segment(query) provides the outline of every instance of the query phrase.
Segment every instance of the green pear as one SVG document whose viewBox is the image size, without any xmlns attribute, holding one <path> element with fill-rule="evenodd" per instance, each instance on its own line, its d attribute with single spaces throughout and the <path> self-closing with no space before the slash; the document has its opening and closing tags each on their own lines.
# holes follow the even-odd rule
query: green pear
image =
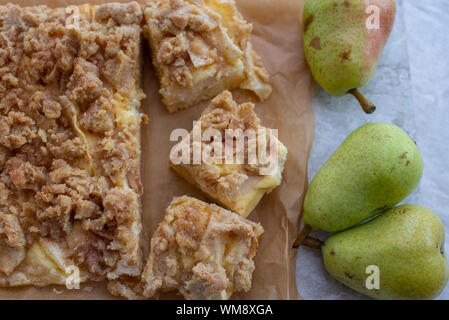
<svg viewBox="0 0 449 320">
<path fill-rule="evenodd" d="M 304 7 L 302 25 L 305 56 L 315 80 L 330 94 L 336 96 L 342 96 L 349 93 L 354 95 L 359 101 L 365 112 L 372 113 L 376 107 L 364 97 L 357 89 L 365 85 L 372 76 L 377 67 L 381 54 L 393 27 L 396 8 L 395 0 L 372 0 L 368 2 L 364 0 L 307 0 Z"/>
<path fill-rule="evenodd" d="M 322 247 L 322 253 L 326 269 L 336 279 L 351 288 L 355 290 L 377 299 L 431 299 L 437 297 L 446 286 L 449 276 L 448 262 L 444 250 L 444 227 L 438 216 L 430 210 L 418 205 L 401 205 L 390 210 L 364 224 L 331 236 Z"/>
<path fill-rule="evenodd" d="M 306 234 L 312 230 L 321 230 L 329 232 L 334 232 L 344 230 L 368 219 L 398 204 L 410 194 L 419 184 L 423 170 L 423 161 L 415 143 L 403 130 L 392 124 L 379 122 L 365 124 L 352 132 L 318 172 L 310 184 L 304 200 L 304 221 L 305 227 L 295 243 L 295 248 L 299 245 Z"/>
</svg>

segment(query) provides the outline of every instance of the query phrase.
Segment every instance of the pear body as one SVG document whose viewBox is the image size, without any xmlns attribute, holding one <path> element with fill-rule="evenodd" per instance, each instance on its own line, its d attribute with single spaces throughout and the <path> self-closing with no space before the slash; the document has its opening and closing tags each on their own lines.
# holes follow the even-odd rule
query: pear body
<svg viewBox="0 0 449 320">
<path fill-rule="evenodd" d="M 396 8 L 395 0 L 370 0 L 368 6 L 365 0 L 307 0 L 304 7 L 302 24 L 305 55 L 314 78 L 327 92 L 335 96 L 345 95 L 350 90 L 364 86 L 372 76 L 377 67 L 381 54 L 393 27 Z"/>
<path fill-rule="evenodd" d="M 331 236 L 325 243 L 322 248 L 323 259 L 327 270 L 333 277 L 349 287 L 355 290 L 377 299 L 431 299 L 439 295 L 446 286 L 449 275 L 448 263 L 444 250 L 444 227 L 438 216 L 430 210 L 418 205 L 402 205 L 391 209 L 364 224 Z M 378 276 L 377 289 L 373 277 Z M 374 272 L 371 266 L 378 267 L 378 273 Z"/>
<path fill-rule="evenodd" d="M 318 172 L 313 179 L 307 192 L 304 203 L 304 223 L 315 230 L 323 230 L 329 232 L 341 231 L 359 223 L 398 204 L 416 188 L 422 176 L 423 164 L 421 156 L 416 145 L 404 131 L 393 124 L 378 122 L 364 125 L 352 132 Z"/>
</svg>

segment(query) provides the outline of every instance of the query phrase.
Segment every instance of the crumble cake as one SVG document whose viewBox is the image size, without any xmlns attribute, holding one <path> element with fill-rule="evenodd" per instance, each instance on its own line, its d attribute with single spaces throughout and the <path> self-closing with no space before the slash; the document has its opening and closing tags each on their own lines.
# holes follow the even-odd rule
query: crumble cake
<svg viewBox="0 0 449 320">
<path fill-rule="evenodd" d="M 255 267 L 253 260 L 258 248 L 258 241 L 263 232 L 262 226 L 216 205 L 207 203 L 187 196 L 183 196 L 174 199 L 166 210 L 166 214 L 156 231 L 151 241 L 151 250 L 150 255 L 139 283 L 110 283 L 110 291 L 114 294 L 124 296 L 132 299 L 157 297 L 159 293 L 164 292 L 176 291 L 181 294 L 187 299 L 209 299 L 222 300 L 229 299 L 235 291 L 248 291 L 251 287 L 251 281 L 252 273 Z"/>
<path fill-rule="evenodd" d="M 251 47 L 250 36 L 252 25 L 246 22 L 236 7 L 234 0 L 156 0 L 147 2 L 144 8 L 144 33 L 148 40 L 152 50 L 153 62 L 161 84 L 160 94 L 169 112 L 187 108 L 201 101 L 215 96 L 226 89 L 240 88 L 252 91 L 262 100 L 266 99 L 271 93 L 271 87 L 269 83 L 269 76 L 262 63 L 260 58 Z"/>
<path fill-rule="evenodd" d="M 12 5 L 0 6 L 0 268 L 0 286 L 7 286 L 65 284 L 69 272 L 73 272 L 73 265 L 80 270 L 80 281 L 128 278 L 140 275 L 142 268 L 140 241 L 141 225 L 140 197 L 142 190 L 140 175 L 140 126 L 143 116 L 138 110 L 144 95 L 140 88 L 140 63 L 142 11 L 136 1 L 125 4 L 84 5 L 77 7 L 51 9 L 45 6 L 23 7 Z"/>
<path fill-rule="evenodd" d="M 247 217 L 256 206 L 264 195 L 280 185 L 287 155 L 287 149 L 270 130 L 261 126 L 260 120 L 255 113 L 253 103 L 247 103 L 239 104 L 233 100 L 232 94 L 227 90 L 212 100 L 210 106 L 205 109 L 197 123 L 200 127 L 203 136 L 200 141 L 195 141 L 195 126 L 191 133 L 171 149 L 169 164 L 176 172 L 207 195 L 210 199 L 217 202 L 226 208 Z M 225 160 L 226 140 L 230 130 L 241 131 L 240 137 L 244 139 L 243 161 L 237 161 L 237 154 L 243 152 L 236 146 L 232 145 L 230 161 Z M 193 157 L 195 146 L 201 146 L 201 162 L 195 163 Z M 210 138 L 203 135 L 212 129 L 220 135 Z M 252 159 L 248 156 L 250 150 L 255 151 L 256 142 L 258 158 Z M 185 149 L 189 152 L 188 159 L 182 159 Z M 265 164 L 260 161 L 261 154 L 266 154 Z M 266 140 L 266 145 L 259 144 L 258 139 Z M 255 133 L 254 137 L 244 135 L 251 131 Z M 213 153 L 217 150 L 222 152 L 214 157 Z M 211 159 L 204 158 L 205 154 L 212 155 Z M 259 129 L 266 129 L 260 133 Z"/>
</svg>

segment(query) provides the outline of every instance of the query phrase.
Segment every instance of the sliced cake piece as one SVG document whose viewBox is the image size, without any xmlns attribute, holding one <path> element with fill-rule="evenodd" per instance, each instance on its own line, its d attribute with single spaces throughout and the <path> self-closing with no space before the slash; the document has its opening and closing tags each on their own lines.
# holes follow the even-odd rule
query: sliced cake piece
<svg viewBox="0 0 449 320">
<path fill-rule="evenodd" d="M 189 135 L 172 148 L 169 164 L 180 175 L 203 192 L 212 200 L 217 202 L 226 208 L 247 217 L 256 206 L 264 195 L 280 185 L 287 155 L 287 149 L 277 138 L 270 129 L 264 128 L 254 111 L 254 103 L 247 103 L 239 104 L 233 100 L 232 93 L 225 91 L 211 101 L 211 105 L 203 112 L 197 124 Z M 203 156 L 210 153 L 204 150 L 212 150 L 213 156 L 210 160 Z M 204 136 L 209 133 L 215 133 L 218 135 L 212 139 Z M 245 143 L 239 147 L 236 143 L 230 146 L 235 140 Z M 194 154 L 201 154 L 201 160 L 195 160 Z M 187 158 L 182 154 L 186 149 L 190 152 Z M 201 138 L 195 138 L 200 129 Z M 231 153 L 226 154 L 228 146 Z M 217 150 L 222 152 L 216 156 Z M 233 138 L 229 139 L 231 132 Z M 243 157 L 237 158 L 243 153 Z"/>
<path fill-rule="evenodd" d="M 14 5 L 0 6 L 0 153 L 0 286 L 8 286 L 65 284 L 70 275 L 73 282 L 94 280 L 119 279 L 139 276 L 143 266 L 140 245 L 141 222 L 140 127 L 143 116 L 138 109 L 144 96 L 140 88 L 140 68 L 142 12 L 136 1 L 124 4 L 113 3 L 95 6 L 89 5 L 52 9 L 45 6 L 21 7 Z"/>
<path fill-rule="evenodd" d="M 248 291 L 251 286 L 252 273 L 255 267 L 253 260 L 258 248 L 258 240 L 264 229 L 258 224 L 245 219 L 234 213 L 212 204 L 211 205 L 191 197 L 184 196 L 174 199 L 167 209 L 165 217 L 159 226 L 152 239 L 150 256 L 142 276 L 143 290 L 143 296 L 152 297 L 161 292 L 176 290 L 187 299 L 229 299 L 234 292 L 241 291 Z"/>
<path fill-rule="evenodd" d="M 226 89 L 242 88 L 253 91 L 261 100 L 266 99 L 271 93 L 268 74 L 250 43 L 251 24 L 247 23 L 237 9 L 234 0 L 155 0 L 146 3 L 144 11 L 145 24 L 144 32 L 150 44 L 153 56 L 153 62 L 160 81 L 160 93 L 168 111 L 172 112 L 190 107 L 201 101 L 215 96 Z"/>
</svg>

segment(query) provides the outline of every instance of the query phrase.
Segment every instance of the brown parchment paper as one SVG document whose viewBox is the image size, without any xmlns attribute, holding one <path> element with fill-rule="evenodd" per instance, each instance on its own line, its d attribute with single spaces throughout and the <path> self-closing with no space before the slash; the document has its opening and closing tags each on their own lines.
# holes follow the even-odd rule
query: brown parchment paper
<svg viewBox="0 0 449 320">
<path fill-rule="evenodd" d="M 279 129 L 280 140 L 287 146 L 289 152 L 282 185 L 263 199 L 248 219 L 262 223 L 265 230 L 260 242 L 260 247 L 255 260 L 256 268 L 253 274 L 252 289 L 247 293 L 233 295 L 233 299 L 300 299 L 296 285 L 296 251 L 291 247 L 300 226 L 300 214 L 307 183 L 307 161 L 313 139 L 315 122 L 312 106 L 312 79 L 304 58 L 300 21 L 304 0 L 237 0 L 237 4 L 243 15 L 254 27 L 252 42 L 272 77 L 273 93 L 267 101 L 256 105 L 256 112 L 262 120 L 263 126 Z M 168 113 L 162 103 L 158 93 L 159 85 L 152 68 L 149 49 L 145 45 L 142 85 L 147 96 L 142 105 L 142 111 L 149 116 L 149 123 L 142 128 L 142 178 L 144 183 L 143 208 L 142 215 L 144 252 L 147 258 L 149 243 L 152 235 L 163 216 L 166 208 L 174 196 L 188 195 L 206 200 L 200 193 L 169 169 L 168 164 L 169 152 L 174 143 L 169 141 L 170 132 L 177 128 L 192 129 L 192 122 L 198 119 L 205 104 L 173 114 Z M 114 299 L 107 291 L 105 283 L 84 283 L 79 290 L 68 290 L 60 286 L 41 288 L 28 287 L 0 289 L 0 299 Z M 14 2 L 23 6 L 45 4 L 51 7 L 55 7 L 86 3 L 86 0 L 37 0 L 19 0 Z M 180 298 L 174 294 L 167 294 L 160 298 Z M 95 4 L 114 1 L 93 0 L 89 2 Z M 0 0 L 0 5 L 11 1 Z"/>
</svg>

